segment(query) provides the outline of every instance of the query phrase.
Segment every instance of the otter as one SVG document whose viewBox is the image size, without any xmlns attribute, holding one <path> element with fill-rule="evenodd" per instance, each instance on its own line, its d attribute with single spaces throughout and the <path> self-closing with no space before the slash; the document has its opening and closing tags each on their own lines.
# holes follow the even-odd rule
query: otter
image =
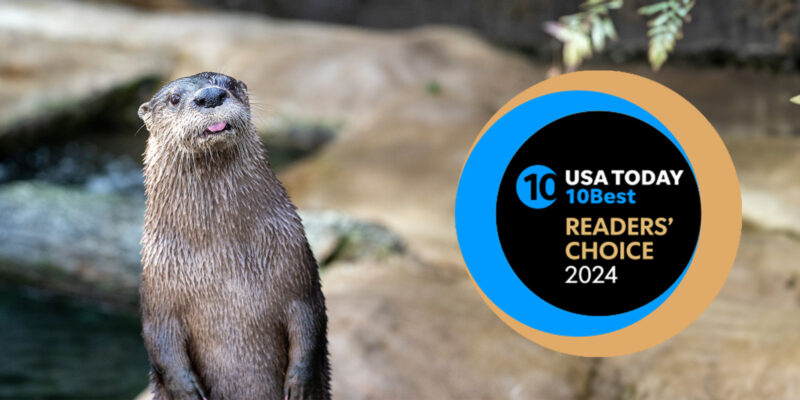
<svg viewBox="0 0 800 400">
<path fill-rule="evenodd" d="M 137 110 L 149 133 L 144 158 L 146 207 L 142 247 L 142 275 L 140 297 L 143 339 L 151 362 L 151 379 L 155 400 L 330 399 L 327 344 L 327 315 L 317 267 L 297 211 L 272 169 L 252 122 L 247 87 L 243 82 L 223 74 L 206 72 L 171 81 Z"/>
</svg>

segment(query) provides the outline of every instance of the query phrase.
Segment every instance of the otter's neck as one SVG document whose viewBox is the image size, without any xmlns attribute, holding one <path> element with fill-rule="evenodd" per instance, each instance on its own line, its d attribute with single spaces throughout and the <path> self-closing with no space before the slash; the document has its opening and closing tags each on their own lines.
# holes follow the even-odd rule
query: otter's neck
<svg viewBox="0 0 800 400">
<path fill-rule="evenodd" d="M 256 135 L 238 146 L 207 153 L 193 153 L 181 151 L 170 153 L 162 151 L 165 147 L 148 143 L 144 167 L 147 208 L 145 219 L 145 234 L 158 231 L 197 239 L 198 244 L 206 243 L 219 235 L 229 238 L 248 234 L 252 229 L 264 229 L 264 221 L 269 225 L 281 225 L 280 219 L 296 219 L 293 208 L 283 188 L 269 167 L 266 153 Z"/>
</svg>

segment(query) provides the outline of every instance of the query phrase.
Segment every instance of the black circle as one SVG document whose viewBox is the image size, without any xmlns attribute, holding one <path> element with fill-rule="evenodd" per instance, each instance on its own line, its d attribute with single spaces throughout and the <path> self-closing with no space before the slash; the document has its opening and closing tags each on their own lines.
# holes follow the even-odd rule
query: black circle
<svg viewBox="0 0 800 400">
<path fill-rule="evenodd" d="M 552 305 L 573 313 L 595 316 L 615 315 L 636 309 L 657 298 L 676 282 L 690 261 L 698 240 L 701 212 L 699 191 L 692 169 L 680 150 L 662 133 L 645 122 L 624 114 L 609 112 L 586 112 L 568 116 L 551 123 L 532 135 L 515 154 L 504 173 L 498 193 L 496 209 L 498 235 L 506 258 L 519 279 L 535 294 Z M 602 218 L 607 226 L 613 217 L 622 218 L 627 224 L 630 218 L 665 218 L 664 225 L 672 218 L 663 236 L 654 234 L 663 230 L 655 227 L 637 235 L 603 235 L 601 230 L 597 236 L 567 234 L 567 217 L 590 218 L 592 228 Z M 567 243 L 586 242 L 590 249 L 592 242 L 652 242 L 652 260 L 589 259 L 571 260 L 566 256 Z M 518 197 L 517 180 L 525 169 L 535 165 L 547 166 L 555 172 L 556 200 L 548 207 L 541 209 L 528 208 Z M 623 181 L 617 186 L 612 170 L 684 171 L 677 185 L 631 185 Z M 627 193 L 633 189 L 635 204 L 578 204 L 576 191 L 600 189 L 605 193 Z M 567 186 L 566 171 L 603 170 L 609 185 L 582 184 Z M 571 264 L 582 278 L 590 277 L 590 283 L 583 283 L 575 276 L 577 283 L 566 283 L 573 271 L 568 269 Z M 568 189 L 574 189 L 575 204 L 569 204 Z M 616 279 L 613 283 L 609 274 L 613 265 Z M 613 247 L 606 247 L 608 255 Z M 641 248 L 634 246 L 635 254 Z"/>
</svg>

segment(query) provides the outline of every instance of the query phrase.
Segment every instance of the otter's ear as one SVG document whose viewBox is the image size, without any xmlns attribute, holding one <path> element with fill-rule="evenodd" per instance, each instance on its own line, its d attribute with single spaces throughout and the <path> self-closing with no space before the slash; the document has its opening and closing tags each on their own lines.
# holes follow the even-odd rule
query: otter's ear
<svg viewBox="0 0 800 400">
<path fill-rule="evenodd" d="M 148 123 L 150 117 L 151 107 L 149 102 L 144 102 L 146 103 L 141 104 L 138 110 L 138 116 L 146 123 Z"/>
<path fill-rule="evenodd" d="M 246 84 L 243 81 L 239 80 L 238 79 L 238 83 L 242 89 L 243 89 L 246 93 L 248 89 Z"/>
</svg>

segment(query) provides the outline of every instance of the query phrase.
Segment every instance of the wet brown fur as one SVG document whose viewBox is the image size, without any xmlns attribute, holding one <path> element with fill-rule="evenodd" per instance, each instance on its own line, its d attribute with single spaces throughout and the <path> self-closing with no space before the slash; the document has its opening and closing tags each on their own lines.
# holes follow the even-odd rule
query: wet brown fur
<svg viewBox="0 0 800 400">
<path fill-rule="evenodd" d="M 316 263 L 308 245 L 301 222 L 285 190 L 269 166 L 267 155 L 251 122 L 246 85 L 232 78 L 215 73 L 204 73 L 171 82 L 139 110 L 149 132 L 144 169 L 147 204 L 143 237 L 141 301 L 143 336 L 153 366 L 152 377 L 155 399 L 200 399 L 217 400 L 284 399 L 329 399 L 329 388 L 325 307 Z M 190 102 L 199 91 L 208 86 L 222 87 L 230 96 L 220 107 L 203 109 Z M 226 121 L 231 130 L 210 136 L 204 129 L 217 121 Z M 176 93 L 182 98 L 177 105 L 170 104 L 170 96 Z"/>
</svg>

